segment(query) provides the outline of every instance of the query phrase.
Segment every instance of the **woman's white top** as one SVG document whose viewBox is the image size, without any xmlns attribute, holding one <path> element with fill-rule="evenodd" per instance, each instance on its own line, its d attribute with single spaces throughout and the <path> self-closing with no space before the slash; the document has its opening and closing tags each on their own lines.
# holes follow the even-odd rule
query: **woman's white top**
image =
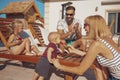
<svg viewBox="0 0 120 80">
<path fill-rule="evenodd" d="M 120 55 L 117 50 L 116 50 L 106 41 L 102 39 L 99 40 L 102 42 L 109 50 L 110 48 L 110 50 L 113 54 L 114 57 L 112 59 L 108 59 L 102 56 L 98 55 L 97 58 L 97 59 L 100 64 L 101 65 L 108 68 L 110 72 L 111 75 L 116 78 L 120 79 Z"/>
</svg>

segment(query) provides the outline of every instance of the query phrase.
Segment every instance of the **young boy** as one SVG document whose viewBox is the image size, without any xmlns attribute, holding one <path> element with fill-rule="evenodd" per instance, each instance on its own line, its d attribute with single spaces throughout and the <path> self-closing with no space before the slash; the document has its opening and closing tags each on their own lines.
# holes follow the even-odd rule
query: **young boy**
<svg viewBox="0 0 120 80">
<path fill-rule="evenodd" d="M 47 77 L 49 72 L 50 67 L 53 61 L 53 59 L 55 59 L 56 58 L 58 53 L 59 53 L 59 51 L 57 47 L 57 44 L 61 43 L 60 42 L 60 37 L 59 33 L 55 32 L 51 32 L 48 36 L 49 43 L 46 49 L 43 54 L 40 58 L 36 66 L 35 71 L 33 78 L 33 80 L 39 80 L 37 79 L 42 80 L 46 80 Z"/>
</svg>

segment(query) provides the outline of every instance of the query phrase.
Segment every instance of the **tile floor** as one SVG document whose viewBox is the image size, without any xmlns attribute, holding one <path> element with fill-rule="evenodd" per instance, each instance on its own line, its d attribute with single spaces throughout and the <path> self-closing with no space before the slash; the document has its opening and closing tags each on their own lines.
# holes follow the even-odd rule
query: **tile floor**
<svg viewBox="0 0 120 80">
<path fill-rule="evenodd" d="M 8 62 L 6 67 L 4 69 L 0 70 L 0 80 L 32 80 L 32 79 L 34 72 L 34 68 L 33 63 L 31 68 L 31 66 L 27 67 L 23 67 L 22 63 L 19 61 L 15 60 L 13 61 Z M 90 69 L 83 75 L 86 77 L 80 76 L 75 80 L 95 80 L 95 78 L 92 70 Z M 55 73 L 57 72 L 53 73 L 52 74 L 50 78 L 50 80 L 64 80 L 63 75 L 64 74 L 60 74 L 60 72 Z M 1 62 L 1 58 L 0 60 Z M 31 65 L 30 63 L 29 65 Z"/>
</svg>

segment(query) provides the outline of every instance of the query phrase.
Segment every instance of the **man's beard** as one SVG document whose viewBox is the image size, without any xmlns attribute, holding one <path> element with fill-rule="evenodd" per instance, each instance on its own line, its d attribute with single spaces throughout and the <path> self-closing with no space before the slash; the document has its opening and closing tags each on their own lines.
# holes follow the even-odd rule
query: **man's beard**
<svg viewBox="0 0 120 80">
<path fill-rule="evenodd" d="M 73 23 L 73 18 L 69 19 L 71 20 L 67 19 L 66 20 L 67 24 L 70 25 Z"/>
</svg>

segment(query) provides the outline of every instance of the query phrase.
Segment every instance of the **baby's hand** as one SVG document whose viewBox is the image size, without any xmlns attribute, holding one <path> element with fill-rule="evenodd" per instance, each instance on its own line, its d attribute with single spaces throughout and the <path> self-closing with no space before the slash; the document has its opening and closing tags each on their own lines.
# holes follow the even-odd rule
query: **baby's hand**
<svg viewBox="0 0 120 80">
<path fill-rule="evenodd" d="M 75 48 L 71 45 L 67 45 L 67 50 L 71 50 Z"/>
</svg>

